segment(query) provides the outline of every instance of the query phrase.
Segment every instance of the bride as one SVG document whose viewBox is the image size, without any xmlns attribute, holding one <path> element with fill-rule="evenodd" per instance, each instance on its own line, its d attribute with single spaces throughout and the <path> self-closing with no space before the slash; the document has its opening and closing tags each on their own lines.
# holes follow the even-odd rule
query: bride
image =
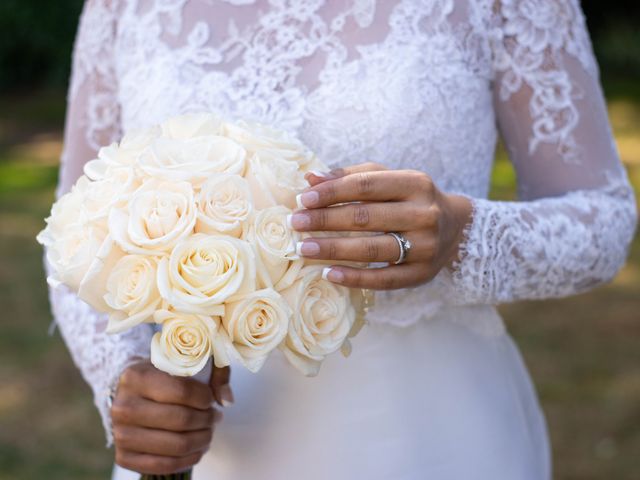
<svg viewBox="0 0 640 480">
<path fill-rule="evenodd" d="M 376 289 L 375 304 L 349 358 L 329 357 L 317 378 L 303 378 L 275 354 L 257 376 L 242 369 L 214 371 L 210 386 L 156 371 L 148 363 L 151 325 L 118 335 L 104 334 L 105 320 L 64 288 L 51 291 L 52 309 L 75 361 L 92 388 L 110 443 L 115 443 L 115 479 L 137 478 L 136 472 L 167 473 L 194 465 L 194 479 L 550 479 L 551 472 L 546 426 L 529 375 L 494 306 L 502 302 L 571 295 L 610 280 L 623 264 L 636 222 L 635 200 L 613 142 L 584 18 L 577 0 L 87 0 L 82 16 L 75 47 L 59 193 L 68 190 L 97 150 L 126 131 L 148 126 L 180 112 L 210 111 L 269 124 L 294 132 L 334 170 L 312 174 L 290 226 L 299 230 L 397 232 L 352 239 L 309 238 L 299 245 L 300 254 L 314 258 L 367 261 L 381 268 L 357 269 L 334 267 L 326 271 L 329 280 L 349 286 Z M 520 202 L 486 200 L 498 132 L 518 175 Z"/>
</svg>

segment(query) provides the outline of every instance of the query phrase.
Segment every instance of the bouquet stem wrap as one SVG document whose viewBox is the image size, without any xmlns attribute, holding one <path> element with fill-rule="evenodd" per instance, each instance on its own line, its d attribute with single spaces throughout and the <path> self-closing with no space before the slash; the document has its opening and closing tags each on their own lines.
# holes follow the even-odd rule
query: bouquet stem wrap
<svg viewBox="0 0 640 480">
<path fill-rule="evenodd" d="M 142 475 L 140 480 L 192 480 L 192 470 L 190 469 L 189 471 L 167 475 L 145 475 L 147 474 Z"/>
</svg>

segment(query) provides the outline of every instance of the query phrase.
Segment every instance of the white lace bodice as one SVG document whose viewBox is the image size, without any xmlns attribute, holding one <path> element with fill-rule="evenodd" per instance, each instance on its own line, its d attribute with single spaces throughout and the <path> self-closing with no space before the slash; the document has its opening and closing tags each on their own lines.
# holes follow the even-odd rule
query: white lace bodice
<svg viewBox="0 0 640 480">
<path fill-rule="evenodd" d="M 443 191 L 465 194 L 473 199 L 474 214 L 454 272 L 442 271 L 433 282 L 417 288 L 378 293 L 370 321 L 407 325 L 450 305 L 492 304 L 526 298 L 542 298 L 572 294 L 609 280 L 623 264 L 636 221 L 635 201 L 613 143 L 594 59 L 578 0 L 91 0 L 85 4 L 76 43 L 59 192 L 69 188 L 98 147 L 118 138 L 122 131 L 153 124 L 180 112 L 210 110 L 274 125 L 294 132 L 330 166 L 375 161 L 396 168 L 418 169 L 429 173 Z M 108 421 L 103 392 L 133 357 L 148 355 L 148 325 L 124 336 L 107 338 L 101 318 L 63 289 L 51 292 L 55 316 L 75 359 L 96 394 L 96 403 Z M 517 170 L 521 202 L 499 202 L 486 200 L 498 130 Z"/>
</svg>

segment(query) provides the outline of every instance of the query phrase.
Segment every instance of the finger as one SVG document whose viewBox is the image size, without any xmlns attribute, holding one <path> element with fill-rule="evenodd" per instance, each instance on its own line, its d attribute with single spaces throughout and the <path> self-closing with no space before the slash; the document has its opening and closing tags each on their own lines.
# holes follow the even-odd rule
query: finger
<svg viewBox="0 0 640 480">
<path fill-rule="evenodd" d="M 211 428 L 190 432 L 179 433 L 155 429 L 123 425 L 118 425 L 113 428 L 114 441 L 119 448 L 140 453 L 176 457 L 181 457 L 206 450 L 211 442 L 213 433 Z"/>
<path fill-rule="evenodd" d="M 417 193 L 431 194 L 434 188 L 433 183 L 428 175 L 421 172 L 409 170 L 393 170 L 389 171 L 365 171 L 329 180 L 308 188 L 296 198 L 299 208 L 318 208 L 343 203 L 358 201 L 386 201 L 407 199 Z"/>
<path fill-rule="evenodd" d="M 368 162 L 366 163 L 352 165 L 347 167 L 334 169 L 327 172 L 315 170 L 311 170 L 305 174 L 305 179 L 313 186 L 328 180 L 337 178 L 356 173 L 371 171 L 388 170 L 384 165 L 372 162 Z"/>
<path fill-rule="evenodd" d="M 230 367 L 219 368 L 214 367 L 210 379 L 210 384 L 214 397 L 219 405 L 226 407 L 234 403 L 234 397 L 230 385 Z"/>
<path fill-rule="evenodd" d="M 328 208 L 301 210 L 291 214 L 287 221 L 291 227 L 299 231 L 409 231 L 435 228 L 439 213 L 428 205 L 421 205 L 408 202 L 385 202 L 383 203 L 359 203 L 343 205 Z"/>
<path fill-rule="evenodd" d="M 214 400 L 213 395 L 209 386 L 191 378 L 183 377 L 175 377 L 154 368 L 150 368 L 143 371 L 128 368 L 121 377 L 120 383 L 126 390 L 138 393 L 142 397 L 164 404 L 175 404 L 205 410 L 209 409 Z"/>
<path fill-rule="evenodd" d="M 340 266 L 335 266 L 329 267 L 323 272 L 323 276 L 330 281 L 352 288 L 361 288 L 377 290 L 390 290 L 415 286 L 423 283 L 431 279 L 432 275 L 428 266 L 423 263 L 408 263 L 399 265 L 379 268 L 362 269 Z"/>
<path fill-rule="evenodd" d="M 202 410 L 176 405 L 158 403 L 142 398 L 134 400 L 116 400 L 112 406 L 111 413 L 114 424 L 123 424 L 178 432 L 193 431 L 210 428 L 212 424 L 220 419 L 222 413 L 212 408 Z"/>
<path fill-rule="evenodd" d="M 298 254 L 306 258 L 329 260 L 364 262 L 394 262 L 400 257 L 400 248 L 395 238 L 390 235 L 385 234 L 366 237 L 324 238 L 308 238 L 297 244 L 296 249 Z M 415 234 L 402 234 L 411 244 L 411 248 L 405 260 L 407 262 L 424 262 L 432 259 L 436 242 L 434 237 L 425 233 Z"/>
<path fill-rule="evenodd" d="M 376 171 L 389 170 L 386 166 L 382 164 L 374 162 L 363 162 L 365 163 L 356 164 L 343 167 L 333 169 L 328 172 L 331 177 L 337 178 L 353 174 L 363 172 Z"/>
<path fill-rule="evenodd" d="M 308 171 L 310 172 L 305 173 L 304 177 L 311 187 L 333 178 L 338 178 L 332 176 L 330 172 L 312 171 Z"/>
<path fill-rule="evenodd" d="M 131 451 L 119 450 L 116 453 L 115 463 L 126 469 L 143 474 L 160 475 L 166 475 L 188 470 L 191 467 L 199 462 L 204 452 L 196 453 L 180 457 L 170 457 L 145 454 Z"/>
</svg>

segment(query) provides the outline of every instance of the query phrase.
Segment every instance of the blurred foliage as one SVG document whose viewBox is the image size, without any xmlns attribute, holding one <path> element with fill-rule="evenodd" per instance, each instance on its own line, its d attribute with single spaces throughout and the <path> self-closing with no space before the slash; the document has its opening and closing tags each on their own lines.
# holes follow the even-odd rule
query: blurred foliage
<svg viewBox="0 0 640 480">
<path fill-rule="evenodd" d="M 595 0 L 582 0 L 582 5 L 598 59 L 602 70 L 607 72 L 609 76 L 640 77 L 640 3 L 636 0 L 613 0 L 609 1 Z"/>
<path fill-rule="evenodd" d="M 69 74 L 70 53 L 83 0 L 0 0 L 0 90 L 46 86 L 65 86 Z"/>
</svg>

